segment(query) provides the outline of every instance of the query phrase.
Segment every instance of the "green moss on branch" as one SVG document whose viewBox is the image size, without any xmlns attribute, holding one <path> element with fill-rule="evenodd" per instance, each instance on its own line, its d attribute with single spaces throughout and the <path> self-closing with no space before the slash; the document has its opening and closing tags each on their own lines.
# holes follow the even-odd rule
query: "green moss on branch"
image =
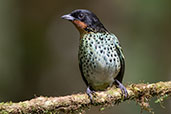
<svg viewBox="0 0 171 114">
<path fill-rule="evenodd" d="M 155 101 L 158 102 L 164 101 L 162 100 L 171 96 L 171 81 L 167 81 L 169 82 L 161 82 L 150 84 L 142 84 L 144 83 L 138 84 L 131 84 L 126 87 L 128 91 L 129 96 L 125 99 L 122 95 L 120 89 L 114 87 L 102 92 L 97 92 L 95 93 L 95 97 L 93 97 L 93 104 L 91 104 L 89 99 L 87 95 L 84 93 L 75 94 L 66 96 L 58 97 L 42 97 L 44 96 L 39 97 L 26 101 L 15 103 L 9 102 L 11 103 L 0 103 L 0 114 L 19 114 L 38 113 L 45 114 L 54 113 L 65 112 L 63 113 L 81 112 L 85 110 L 86 108 L 90 108 L 91 105 L 98 106 L 102 106 L 102 110 L 104 106 L 111 106 L 118 103 L 123 102 L 126 100 L 134 100 L 138 102 L 140 104 L 141 108 L 146 110 L 150 112 L 152 112 L 150 106 L 148 102 L 151 97 L 157 96 L 158 100 Z"/>
</svg>

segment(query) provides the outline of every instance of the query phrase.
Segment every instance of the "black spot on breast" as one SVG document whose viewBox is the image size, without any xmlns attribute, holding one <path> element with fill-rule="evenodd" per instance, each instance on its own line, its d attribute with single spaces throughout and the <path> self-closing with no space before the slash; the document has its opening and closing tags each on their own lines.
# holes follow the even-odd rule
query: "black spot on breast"
<svg viewBox="0 0 171 114">
<path fill-rule="evenodd" d="M 103 53 L 103 50 L 100 50 L 100 53 Z"/>
<path fill-rule="evenodd" d="M 92 58 L 92 61 L 94 61 L 94 58 Z"/>
<path fill-rule="evenodd" d="M 99 38 L 102 40 L 103 40 L 103 38 Z"/>
</svg>

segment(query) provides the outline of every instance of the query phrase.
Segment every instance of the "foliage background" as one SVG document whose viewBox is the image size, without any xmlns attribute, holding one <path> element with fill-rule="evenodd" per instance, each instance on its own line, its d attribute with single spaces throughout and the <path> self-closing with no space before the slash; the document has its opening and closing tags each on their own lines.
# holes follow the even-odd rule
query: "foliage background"
<svg viewBox="0 0 171 114">
<path fill-rule="evenodd" d="M 0 102 L 12 101 L 16 102 L 33 98 L 35 96 L 43 95 L 44 96 L 59 96 L 86 91 L 86 87 L 81 77 L 79 70 L 77 56 L 79 41 L 79 33 L 71 23 L 60 19 L 61 15 L 68 13 L 75 9 L 81 8 L 93 11 L 100 19 L 107 29 L 114 33 L 119 39 L 122 45 L 126 59 L 126 71 L 124 79 L 125 84 L 133 83 L 166 81 L 171 79 L 171 6 L 170 8 L 171 1 L 167 0 L 131 0 L 127 1 L 119 0 L 93 0 L 95 1 L 89 0 L 84 1 L 78 0 L 47 0 L 49 1 L 41 0 L 0 0 Z M 105 110 L 104 114 L 119 114 L 130 113 L 135 114 L 140 113 L 140 107 L 133 101 L 123 103 L 118 106 L 115 106 Z M 168 100 L 164 102 L 165 109 L 161 108 L 159 104 L 155 104 L 153 98 L 151 104 L 156 114 L 171 114 L 171 102 Z M 97 108 L 92 109 L 86 112 L 89 114 L 99 113 Z"/>
</svg>

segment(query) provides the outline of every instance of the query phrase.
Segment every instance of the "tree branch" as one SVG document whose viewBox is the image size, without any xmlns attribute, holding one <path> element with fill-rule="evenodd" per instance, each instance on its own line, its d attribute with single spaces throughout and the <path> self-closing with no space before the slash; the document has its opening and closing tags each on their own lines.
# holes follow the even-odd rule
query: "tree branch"
<svg viewBox="0 0 171 114">
<path fill-rule="evenodd" d="M 126 100 L 134 100 L 138 102 L 142 108 L 151 112 L 151 111 L 150 107 L 148 103 L 149 99 L 155 96 L 159 98 L 155 101 L 158 102 L 162 102 L 164 98 L 169 97 L 171 96 L 171 81 L 167 81 L 169 82 L 161 82 L 149 84 L 142 84 L 144 83 L 138 84 L 132 84 L 127 86 L 128 94 L 129 94 L 128 98 L 124 98 L 121 93 L 120 89 L 113 87 L 105 91 L 101 92 L 95 92 L 95 94 L 93 98 L 93 103 L 90 103 L 90 101 L 87 95 L 82 93 L 76 94 L 60 97 L 43 97 L 43 96 L 32 99 L 27 101 L 16 103 L 8 102 L 10 103 L 0 103 L 0 113 L 11 114 L 18 114 L 23 113 L 21 114 L 30 113 L 41 113 L 41 114 L 45 113 L 50 113 L 50 112 L 54 113 L 65 112 L 63 113 L 81 112 L 85 110 L 86 108 L 90 108 L 91 105 L 104 107 L 105 106 L 111 106 L 115 104 L 117 104 Z M 100 109 L 103 110 L 103 108 Z"/>
</svg>

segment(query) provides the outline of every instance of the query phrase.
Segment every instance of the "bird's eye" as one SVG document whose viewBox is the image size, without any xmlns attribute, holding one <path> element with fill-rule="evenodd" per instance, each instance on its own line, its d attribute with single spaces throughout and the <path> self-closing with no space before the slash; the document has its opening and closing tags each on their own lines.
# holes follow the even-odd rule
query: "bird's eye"
<svg viewBox="0 0 171 114">
<path fill-rule="evenodd" d="M 79 19 L 83 19 L 84 18 L 84 14 L 82 13 L 81 12 L 78 16 Z"/>
</svg>

